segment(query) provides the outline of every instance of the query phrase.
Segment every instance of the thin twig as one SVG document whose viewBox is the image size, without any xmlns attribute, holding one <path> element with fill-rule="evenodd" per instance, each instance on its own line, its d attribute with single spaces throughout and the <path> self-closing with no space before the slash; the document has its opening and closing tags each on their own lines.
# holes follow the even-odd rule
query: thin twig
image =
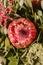
<svg viewBox="0 0 43 65">
<path fill-rule="evenodd" d="M 40 32 L 37 39 L 37 44 L 38 42 L 41 34 L 41 30 Z"/>
</svg>

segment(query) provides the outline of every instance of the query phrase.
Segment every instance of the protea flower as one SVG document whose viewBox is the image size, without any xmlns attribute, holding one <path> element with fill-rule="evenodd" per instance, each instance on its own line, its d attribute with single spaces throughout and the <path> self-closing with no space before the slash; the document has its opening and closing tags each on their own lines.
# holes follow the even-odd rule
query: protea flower
<svg viewBox="0 0 43 65">
<path fill-rule="evenodd" d="M 11 13 L 12 10 L 11 7 L 9 7 L 9 11 L 6 10 L 6 8 L 4 7 L 4 4 L 2 2 L 0 2 L 0 8 L 1 10 L 0 10 L 0 26 L 4 27 L 5 28 L 7 26 L 7 20 L 12 20 L 12 18 L 9 16 L 5 15 Z M 2 23 L 4 23 L 2 24 Z M 5 24 L 3 25 L 3 24 Z M 7 13 L 8 12 L 8 13 Z"/>
<path fill-rule="evenodd" d="M 17 48 L 25 48 L 26 47 L 33 42 L 36 37 L 37 31 L 35 26 L 31 21 L 24 18 L 21 18 L 17 19 L 10 23 L 8 29 L 8 36 L 13 46 L 15 46 Z"/>
</svg>

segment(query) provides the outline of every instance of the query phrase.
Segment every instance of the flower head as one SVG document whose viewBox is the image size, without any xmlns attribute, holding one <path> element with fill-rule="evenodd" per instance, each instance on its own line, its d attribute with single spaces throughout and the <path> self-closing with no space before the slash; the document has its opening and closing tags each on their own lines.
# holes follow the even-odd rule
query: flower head
<svg viewBox="0 0 43 65">
<path fill-rule="evenodd" d="M 10 40 L 13 45 L 14 46 L 18 48 L 24 48 L 28 46 L 29 44 L 33 42 L 36 36 L 37 31 L 36 30 L 35 26 L 34 25 L 31 21 L 24 18 L 20 18 L 15 20 L 11 23 L 10 24 L 8 28 L 8 35 Z"/>
</svg>

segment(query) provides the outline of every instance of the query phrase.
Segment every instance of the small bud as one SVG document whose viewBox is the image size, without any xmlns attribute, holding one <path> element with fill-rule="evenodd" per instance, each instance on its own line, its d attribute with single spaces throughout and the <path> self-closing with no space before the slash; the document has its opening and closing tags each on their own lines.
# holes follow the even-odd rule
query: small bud
<svg viewBox="0 0 43 65">
<path fill-rule="evenodd" d="M 40 10 L 38 10 L 37 14 L 40 16 L 42 16 L 42 11 Z"/>
</svg>

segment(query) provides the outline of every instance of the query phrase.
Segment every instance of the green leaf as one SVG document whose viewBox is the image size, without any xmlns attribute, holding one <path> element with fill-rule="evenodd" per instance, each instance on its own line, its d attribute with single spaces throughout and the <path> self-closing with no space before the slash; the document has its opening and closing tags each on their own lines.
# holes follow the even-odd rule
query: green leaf
<svg viewBox="0 0 43 65">
<path fill-rule="evenodd" d="M 11 61 L 10 61 L 8 65 L 16 65 L 18 64 L 14 61 L 15 62 Z"/>
<path fill-rule="evenodd" d="M 32 5 L 31 0 L 25 0 L 25 3 L 27 7 L 32 7 Z"/>
<path fill-rule="evenodd" d="M 15 55 L 14 57 L 9 57 L 8 60 L 10 61 L 8 65 L 18 65 L 19 57 L 18 59 Z"/>
<path fill-rule="evenodd" d="M 19 8 L 19 3 L 15 3 L 17 4 L 12 6 L 14 11 L 14 13 L 16 13 L 18 8 Z"/>
<path fill-rule="evenodd" d="M 12 61 L 16 61 L 17 60 L 16 57 L 9 57 L 8 60 Z"/>
<path fill-rule="evenodd" d="M 12 48 L 12 45 L 10 45 L 10 41 L 9 41 L 8 37 L 6 37 L 5 42 L 5 46 L 9 48 Z"/>
<path fill-rule="evenodd" d="M 4 40 L 1 44 L 1 49 L 4 45 Z"/>
</svg>

